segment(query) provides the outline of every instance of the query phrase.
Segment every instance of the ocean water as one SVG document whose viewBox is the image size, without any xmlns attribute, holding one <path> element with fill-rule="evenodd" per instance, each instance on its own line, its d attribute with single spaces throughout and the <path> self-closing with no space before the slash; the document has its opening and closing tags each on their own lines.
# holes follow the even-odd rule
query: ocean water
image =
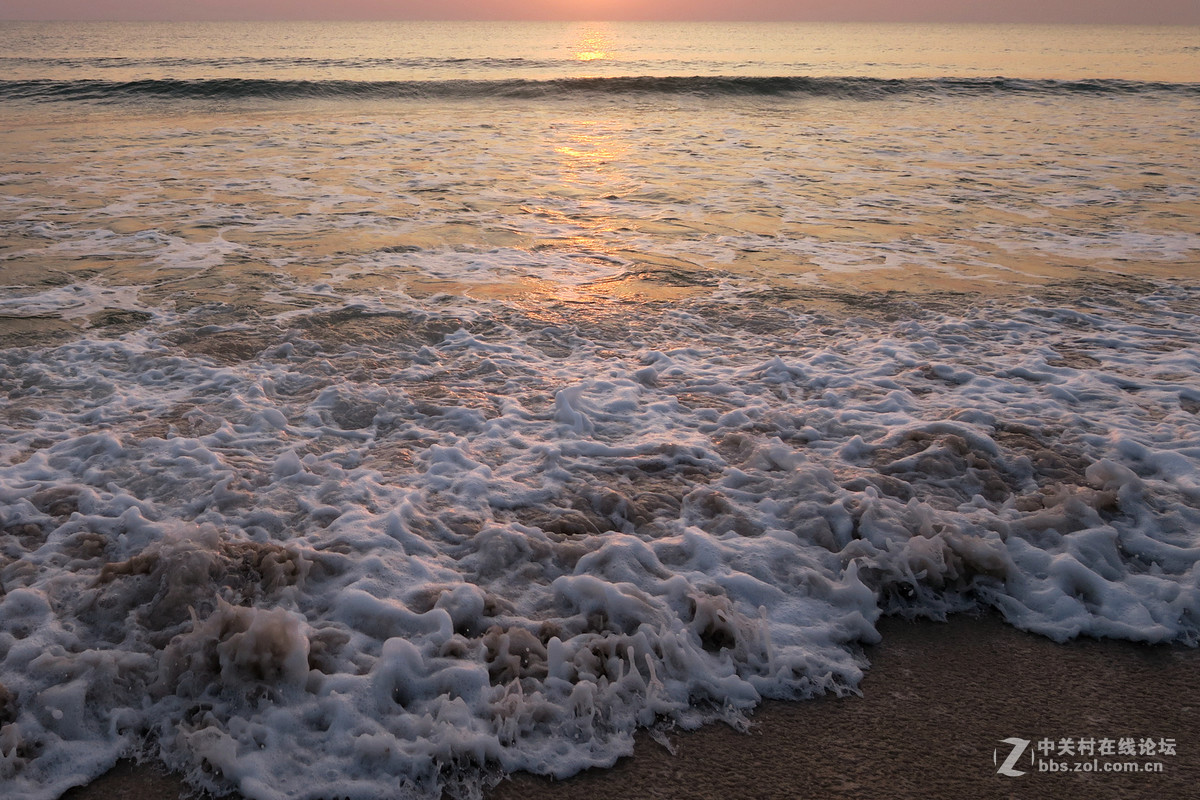
<svg viewBox="0 0 1200 800">
<path fill-rule="evenodd" d="M 926 617 L 992 609 L 1015 626 L 1063 641 L 1080 635 L 1197 645 L 1200 616 L 1200 29 L 1162 28 L 558 24 L 0 25 L 0 745 L 0 795 L 50 799 L 132 754 L 161 760 L 200 786 L 256 799 L 478 796 L 509 771 L 566 776 L 631 752 L 633 732 L 744 721 L 760 700 L 856 691 L 881 614 Z"/>
</svg>

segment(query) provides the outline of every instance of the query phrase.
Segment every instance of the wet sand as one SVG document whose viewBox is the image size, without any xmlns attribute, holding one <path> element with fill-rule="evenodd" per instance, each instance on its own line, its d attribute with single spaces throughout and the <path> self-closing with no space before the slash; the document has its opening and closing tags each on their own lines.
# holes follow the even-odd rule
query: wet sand
<svg viewBox="0 0 1200 800">
<path fill-rule="evenodd" d="M 832 798 L 1089 798 L 1180 798 L 1192 796 L 1200 778 L 1200 650 L 1084 640 L 1061 645 L 1014 630 L 991 617 L 956 619 L 947 624 L 886 620 L 879 626 L 885 642 L 868 650 L 872 666 L 862 684 L 863 696 L 763 705 L 747 735 L 720 725 L 670 736 L 675 756 L 647 736 L 639 737 L 636 753 L 608 770 L 593 770 L 562 782 L 517 774 L 488 794 L 488 800 L 577 800 L 606 797 L 671 799 Z M 1016 778 L 999 775 L 996 767 L 1012 749 L 1000 740 L 1013 737 L 1039 742 L 1043 739 L 1175 739 L 1176 756 L 1095 757 L 1101 771 L 1106 763 L 1162 761 L 1162 773 L 1037 772 L 1027 751 L 1015 768 L 1026 773 Z M 180 780 L 153 768 L 124 763 L 91 784 L 66 793 L 67 800 L 175 800 L 189 795 Z M 1054 755 L 1056 762 L 1082 763 L 1093 759 Z"/>
</svg>

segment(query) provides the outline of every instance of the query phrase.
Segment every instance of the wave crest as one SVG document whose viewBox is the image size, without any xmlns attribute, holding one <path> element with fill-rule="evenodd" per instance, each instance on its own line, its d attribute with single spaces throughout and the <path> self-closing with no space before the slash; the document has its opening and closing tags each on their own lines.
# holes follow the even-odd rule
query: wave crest
<svg viewBox="0 0 1200 800">
<path fill-rule="evenodd" d="M 733 96 L 822 97 L 871 100 L 904 95 L 937 98 L 942 96 L 1028 94 L 1061 95 L 1200 95 L 1200 84 L 1148 82 L 1123 80 L 1033 80 L 1001 77 L 985 78 L 904 78 L 776 76 L 770 77 L 722 76 L 641 76 L 584 78 L 477 80 L 307 80 L 247 78 L 108 80 L 90 79 L 68 80 L 45 79 L 0 81 L 0 100 L 123 102 L 142 99 L 190 100 L 292 99 L 440 99 L 494 97 L 521 99 L 549 99 L 582 96 L 687 95 L 716 98 Z"/>
</svg>

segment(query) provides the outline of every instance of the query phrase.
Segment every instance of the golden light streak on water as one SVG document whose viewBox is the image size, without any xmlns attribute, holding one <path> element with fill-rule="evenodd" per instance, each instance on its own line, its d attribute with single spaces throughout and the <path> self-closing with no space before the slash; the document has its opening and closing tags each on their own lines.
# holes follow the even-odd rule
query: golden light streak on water
<svg viewBox="0 0 1200 800">
<path fill-rule="evenodd" d="M 609 59 L 613 57 L 611 52 L 612 44 L 611 40 L 602 30 L 594 29 L 586 29 L 582 34 L 576 47 L 575 60 L 586 62 Z"/>
</svg>

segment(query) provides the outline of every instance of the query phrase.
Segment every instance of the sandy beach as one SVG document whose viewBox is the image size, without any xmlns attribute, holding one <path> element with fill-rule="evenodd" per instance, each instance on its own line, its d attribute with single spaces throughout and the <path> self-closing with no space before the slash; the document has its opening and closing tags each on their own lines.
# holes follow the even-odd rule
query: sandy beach
<svg viewBox="0 0 1200 800">
<path fill-rule="evenodd" d="M 1196 714 L 1200 693 L 1195 680 L 1200 650 L 1089 640 L 1060 644 L 1013 629 L 992 617 L 955 619 L 947 624 L 885 620 L 880 626 L 884 644 L 867 650 L 872 666 L 862 684 L 863 697 L 823 698 L 801 703 L 766 703 L 755 715 L 748 735 L 720 725 L 670 736 L 675 755 L 643 734 L 633 757 L 621 759 L 613 769 L 590 771 L 563 782 L 517 774 L 488 794 L 490 800 L 571 800 L 609 796 L 681 800 L 685 798 L 1066 798 L 1183 798 L 1200 782 L 1200 719 Z M 1105 772 L 1030 772 L 1028 751 L 1015 769 L 1026 774 L 1007 778 L 996 771 L 1012 748 L 1001 741 L 1011 737 L 1029 739 L 1033 750 L 1040 739 L 1145 738 L 1176 740 L 1176 756 L 1096 759 L 1100 771 L 1106 761 L 1162 761 L 1162 773 L 1120 774 Z M 68 792 L 65 800 L 169 800 L 190 795 L 180 780 L 150 767 L 124 763 L 90 785 Z"/>
</svg>

